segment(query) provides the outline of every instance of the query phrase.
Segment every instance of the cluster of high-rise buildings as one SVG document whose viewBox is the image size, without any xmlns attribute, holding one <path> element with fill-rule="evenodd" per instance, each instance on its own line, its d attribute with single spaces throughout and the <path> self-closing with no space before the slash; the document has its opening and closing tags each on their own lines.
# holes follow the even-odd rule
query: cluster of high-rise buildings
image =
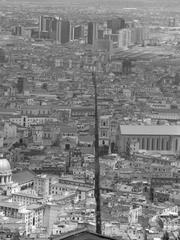
<svg viewBox="0 0 180 240">
<path fill-rule="evenodd" d="M 66 43 L 70 41 L 71 35 L 71 26 L 69 21 L 65 20 L 63 20 L 60 18 L 46 16 L 42 16 L 40 17 L 39 28 L 39 37 L 42 38 L 47 39 L 51 39 L 57 41 L 61 43 Z"/>
<path fill-rule="evenodd" d="M 47 39 L 51 40 L 56 41 L 63 44 L 71 41 L 78 40 L 82 40 L 86 43 L 92 45 L 97 44 L 98 41 L 102 43 L 106 42 L 110 42 L 115 46 L 120 48 L 127 47 L 138 44 L 143 44 L 148 38 L 148 28 L 136 23 L 129 23 L 131 24 L 126 23 L 124 19 L 119 17 L 108 20 L 102 23 L 96 22 L 90 22 L 79 24 L 72 24 L 69 20 L 65 20 L 60 18 L 47 16 L 40 16 L 39 27 L 39 32 L 38 37 L 42 39 Z"/>
<path fill-rule="evenodd" d="M 83 228 L 95 231 L 96 220 L 95 183 L 94 119 L 95 115 L 94 100 L 94 86 L 91 71 L 95 71 L 97 90 L 99 149 L 101 213 L 102 232 L 106 239 L 141 240 L 180 240 L 180 163 L 180 67 L 179 63 L 180 55 L 178 51 L 180 35 L 178 27 L 178 17 L 172 14 L 159 22 L 159 15 L 148 21 L 143 20 L 142 11 L 125 10 L 113 13 L 109 11 L 95 14 L 78 10 L 77 16 L 71 16 L 69 7 L 67 15 L 60 8 L 53 12 L 66 17 L 62 18 L 53 16 L 50 12 L 46 15 L 47 9 L 30 12 L 28 8 L 24 15 L 8 10 L 7 17 L 0 18 L 1 37 L 0 60 L 0 225 L 0 239 L 18 240 L 53 240 L 68 239 L 73 230 L 78 233 L 77 238 L 81 238 L 79 232 Z M 164 233 L 169 234 L 169 239 L 164 237 Z M 19 238 L 15 237 L 18 232 Z"/>
</svg>

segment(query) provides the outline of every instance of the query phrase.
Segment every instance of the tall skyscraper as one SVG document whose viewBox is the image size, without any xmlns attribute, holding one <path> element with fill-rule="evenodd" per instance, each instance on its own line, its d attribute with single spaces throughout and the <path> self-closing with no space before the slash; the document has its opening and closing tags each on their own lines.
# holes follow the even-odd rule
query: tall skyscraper
<svg viewBox="0 0 180 240">
<path fill-rule="evenodd" d="M 107 28 L 112 29 L 112 34 L 116 34 L 118 30 L 120 30 L 124 28 L 125 28 L 125 20 L 122 18 L 114 18 L 112 19 L 107 21 Z"/>
<path fill-rule="evenodd" d="M 77 40 L 75 39 L 80 39 L 82 34 L 82 30 L 81 25 L 77 25 L 79 26 L 75 26 L 74 29 L 74 39 Z"/>
<path fill-rule="evenodd" d="M 62 43 L 66 43 L 70 41 L 70 37 L 71 31 L 70 22 L 66 20 L 61 20 L 63 19 L 53 17 L 45 16 L 41 16 L 40 19 L 39 27 L 40 37 L 56 41 Z"/>
<path fill-rule="evenodd" d="M 145 40 L 148 40 L 149 38 L 149 29 L 146 27 L 141 26 L 141 27 L 132 28 L 131 31 L 131 35 L 132 43 L 137 44 L 143 44 Z"/>
<path fill-rule="evenodd" d="M 57 18 L 53 18 L 51 22 L 51 28 L 50 35 L 50 39 L 55 40 L 56 40 L 56 34 L 58 26 L 58 19 Z"/>
<path fill-rule="evenodd" d="M 71 26 L 69 21 L 60 19 L 57 19 L 56 26 L 55 24 L 56 29 L 55 40 L 60 43 L 64 44 L 69 42 L 71 38 Z"/>
<path fill-rule="evenodd" d="M 56 19 L 54 17 L 44 16 L 40 16 L 39 29 L 39 34 L 40 38 L 51 39 L 52 39 L 53 33 L 53 28 L 52 30 L 53 24 L 55 21 L 56 23 Z"/>
<path fill-rule="evenodd" d="M 83 34 L 82 35 L 83 31 L 81 30 L 83 30 L 81 25 L 77 25 L 73 26 L 71 24 L 71 29 L 70 34 L 71 32 L 70 40 L 72 41 L 77 40 L 81 38 Z"/>
<path fill-rule="evenodd" d="M 61 42 L 62 44 L 66 43 L 70 41 L 70 30 L 71 30 L 70 26 L 70 22 L 65 20 L 61 20 L 63 21 L 60 21 L 61 27 Z"/>
<path fill-rule="evenodd" d="M 88 25 L 88 44 L 91 44 L 92 45 L 97 38 L 97 24 L 92 22 L 89 22 Z"/>
<path fill-rule="evenodd" d="M 128 48 L 131 44 L 132 46 L 132 40 L 131 33 L 132 33 L 130 29 L 123 29 L 119 31 L 119 44 L 118 44 L 120 48 Z"/>
<path fill-rule="evenodd" d="M 40 32 L 49 32 L 51 29 L 51 23 L 53 19 L 53 17 L 47 16 L 40 16 L 39 28 Z"/>
</svg>

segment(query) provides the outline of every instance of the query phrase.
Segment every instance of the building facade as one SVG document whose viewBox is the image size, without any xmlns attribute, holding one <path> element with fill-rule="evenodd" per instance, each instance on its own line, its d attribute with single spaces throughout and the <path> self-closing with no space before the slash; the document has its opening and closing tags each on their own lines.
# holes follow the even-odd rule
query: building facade
<svg viewBox="0 0 180 240">
<path fill-rule="evenodd" d="M 117 144 L 119 152 L 124 153 L 126 153 L 128 147 L 131 142 L 136 140 L 139 144 L 139 149 L 137 150 L 143 150 L 151 152 L 157 152 L 167 154 L 179 154 L 180 152 L 180 126 L 152 125 L 120 125 L 118 130 L 117 139 Z"/>
</svg>

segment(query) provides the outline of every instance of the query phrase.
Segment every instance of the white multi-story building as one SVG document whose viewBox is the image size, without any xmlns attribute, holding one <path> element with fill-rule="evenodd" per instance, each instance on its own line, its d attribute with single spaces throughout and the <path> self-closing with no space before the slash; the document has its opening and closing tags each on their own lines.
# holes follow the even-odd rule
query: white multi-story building
<svg viewBox="0 0 180 240">
<path fill-rule="evenodd" d="M 123 29 L 119 31 L 119 36 L 118 47 L 121 48 L 127 48 L 132 45 L 132 35 L 131 37 L 132 32 L 131 29 Z"/>
<path fill-rule="evenodd" d="M 48 116 L 40 116 L 36 115 L 38 116 L 18 116 L 12 117 L 10 118 L 10 122 L 17 124 L 24 127 L 28 127 L 32 125 L 44 124 L 44 123 L 52 121 L 56 121 L 56 118 L 52 118 Z"/>
<path fill-rule="evenodd" d="M 26 206 L 33 204 L 35 204 L 42 200 L 43 198 L 39 196 L 34 192 L 36 191 L 30 190 L 25 190 L 23 191 L 17 192 L 12 194 L 12 201 L 15 202 L 19 203 Z"/>
<path fill-rule="evenodd" d="M 23 209 L 19 210 L 19 214 L 21 214 L 21 217 L 22 219 L 25 223 L 25 229 L 26 235 L 36 232 L 37 230 L 42 228 L 43 226 L 43 225 L 44 207 L 42 205 L 34 204 L 26 208 L 21 208 Z"/>
<path fill-rule="evenodd" d="M 7 122 L 5 122 L 4 126 L 4 130 L 3 134 L 4 132 L 4 137 L 5 139 L 12 138 L 16 138 L 17 136 L 17 126 L 14 124 Z"/>
<path fill-rule="evenodd" d="M 50 193 L 50 182 L 51 182 L 50 178 L 47 177 L 47 175 L 37 175 L 34 180 L 34 189 L 38 195 L 40 195 L 44 197 L 48 197 L 48 196 Z"/>
</svg>

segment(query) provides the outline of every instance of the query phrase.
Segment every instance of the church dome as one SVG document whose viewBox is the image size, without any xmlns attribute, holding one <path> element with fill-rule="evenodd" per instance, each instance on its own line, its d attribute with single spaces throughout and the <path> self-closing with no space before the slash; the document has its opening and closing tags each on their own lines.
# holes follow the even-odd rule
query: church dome
<svg viewBox="0 0 180 240">
<path fill-rule="evenodd" d="M 3 158 L 0 158 L 0 173 L 4 173 L 8 171 L 11 171 L 11 168 L 8 160 Z"/>
<path fill-rule="evenodd" d="M 160 217 L 156 215 L 157 216 L 152 217 L 149 221 L 149 225 L 152 227 L 150 228 L 163 229 L 163 224 L 164 226 L 163 222 Z"/>
</svg>

